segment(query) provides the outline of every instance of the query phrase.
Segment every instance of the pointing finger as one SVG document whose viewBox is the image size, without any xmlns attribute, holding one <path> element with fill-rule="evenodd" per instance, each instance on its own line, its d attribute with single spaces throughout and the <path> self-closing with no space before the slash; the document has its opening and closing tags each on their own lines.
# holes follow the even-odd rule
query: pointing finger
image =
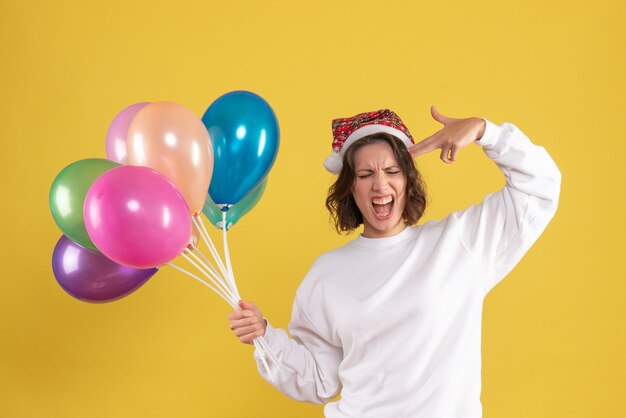
<svg viewBox="0 0 626 418">
<path fill-rule="evenodd" d="M 409 151 L 412 156 L 415 157 L 425 154 L 434 150 L 438 148 L 435 142 L 435 138 L 436 134 L 435 134 L 427 138 L 410 147 Z"/>
<path fill-rule="evenodd" d="M 444 116 L 437 111 L 434 105 L 432 105 L 431 108 L 431 114 L 434 119 L 443 124 L 446 125 L 452 121 L 453 119 Z"/>
</svg>

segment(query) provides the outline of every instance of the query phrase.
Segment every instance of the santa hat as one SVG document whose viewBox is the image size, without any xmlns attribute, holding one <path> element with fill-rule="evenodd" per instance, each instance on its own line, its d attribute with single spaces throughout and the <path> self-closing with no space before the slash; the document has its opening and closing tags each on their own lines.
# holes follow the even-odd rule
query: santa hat
<svg viewBox="0 0 626 418">
<path fill-rule="evenodd" d="M 334 119 L 332 122 L 333 140 L 332 146 L 333 150 L 333 154 L 325 159 L 324 164 L 325 168 L 330 172 L 337 175 L 341 170 L 343 162 L 342 159 L 348 147 L 358 140 L 366 136 L 377 133 L 387 133 L 392 135 L 401 140 L 408 148 L 414 144 L 412 136 L 400 118 L 392 111 L 388 109 L 383 109 L 377 111 L 362 113 L 349 118 Z"/>
</svg>

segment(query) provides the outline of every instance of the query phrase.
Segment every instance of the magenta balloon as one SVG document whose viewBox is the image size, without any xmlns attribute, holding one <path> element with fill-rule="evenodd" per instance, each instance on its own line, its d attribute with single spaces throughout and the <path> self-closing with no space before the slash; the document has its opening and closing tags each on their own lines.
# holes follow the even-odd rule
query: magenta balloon
<svg viewBox="0 0 626 418">
<path fill-rule="evenodd" d="M 82 247 L 63 235 L 55 247 L 52 258 L 52 264 L 53 272 L 58 283 L 67 293 L 76 298 L 83 301 L 95 303 L 109 302 L 117 300 L 128 295 L 136 290 L 158 271 L 156 268 L 148 269 L 137 269 L 121 265 L 112 261 L 100 253 Z"/>
<path fill-rule="evenodd" d="M 129 126 L 135 116 L 141 109 L 150 104 L 149 102 L 141 102 L 127 107 L 118 114 L 113 120 L 108 130 L 106 140 L 106 153 L 107 159 L 114 161 L 121 164 L 128 164 L 127 151 L 127 144 L 126 139 Z"/>
<path fill-rule="evenodd" d="M 188 245 L 191 235 L 191 219 L 188 206 L 184 198 L 173 183 L 160 173 L 147 167 L 137 166 L 119 166 L 108 171 L 97 178 L 90 188 L 85 198 L 84 215 L 86 229 L 95 246 L 106 256 L 117 263 L 136 268 L 158 267 L 176 258 Z"/>
</svg>

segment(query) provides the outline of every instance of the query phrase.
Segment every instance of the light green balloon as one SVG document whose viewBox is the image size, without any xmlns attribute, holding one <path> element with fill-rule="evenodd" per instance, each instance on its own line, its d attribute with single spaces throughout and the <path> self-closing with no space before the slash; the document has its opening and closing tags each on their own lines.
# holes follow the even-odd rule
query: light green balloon
<svg viewBox="0 0 626 418">
<path fill-rule="evenodd" d="M 55 178 L 50 189 L 49 200 L 50 210 L 55 221 L 64 234 L 73 241 L 82 246 L 92 250 L 98 251 L 88 235 L 84 223 L 83 208 L 86 195 L 93 182 L 102 174 L 120 164 L 105 159 L 94 158 L 77 161 L 64 168 Z"/>
<path fill-rule="evenodd" d="M 267 176 L 261 183 L 240 201 L 233 205 L 231 205 L 226 213 L 226 229 L 227 231 L 255 206 L 263 194 L 267 184 Z M 202 211 L 210 222 L 219 229 L 223 229 L 224 225 L 222 211 L 213 201 L 208 192 Z"/>
</svg>

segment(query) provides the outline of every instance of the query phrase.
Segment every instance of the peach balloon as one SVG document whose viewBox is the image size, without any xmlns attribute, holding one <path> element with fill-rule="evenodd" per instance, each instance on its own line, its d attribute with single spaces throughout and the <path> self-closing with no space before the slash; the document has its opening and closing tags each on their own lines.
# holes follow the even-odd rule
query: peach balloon
<svg viewBox="0 0 626 418">
<path fill-rule="evenodd" d="M 198 214 L 202 209 L 211 180 L 213 169 L 213 148 L 209 134 L 203 123 L 192 111 L 181 105 L 171 102 L 155 102 L 146 106 L 136 114 L 129 127 L 127 137 L 128 164 L 150 167 L 160 172 L 171 180 L 178 188 L 187 202 L 193 215 Z"/>
</svg>

